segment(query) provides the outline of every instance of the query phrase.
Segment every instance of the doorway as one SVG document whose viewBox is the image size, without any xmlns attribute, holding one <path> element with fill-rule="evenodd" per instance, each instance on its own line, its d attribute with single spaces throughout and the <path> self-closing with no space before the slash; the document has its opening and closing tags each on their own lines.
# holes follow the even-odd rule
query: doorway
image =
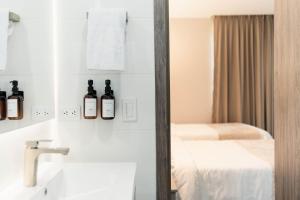
<svg viewBox="0 0 300 200">
<path fill-rule="evenodd" d="M 169 4 L 168 0 L 154 0 L 155 14 L 155 51 L 156 81 L 156 124 L 157 168 L 157 199 L 162 200 L 167 200 L 171 199 L 171 151 L 170 124 L 171 120 L 170 111 L 170 74 L 169 31 Z M 277 183 L 276 188 L 277 190 L 279 188 Z M 284 176 L 284 173 L 281 173 L 281 176 Z M 282 11 L 280 8 L 280 12 L 286 12 Z M 286 17 L 285 20 L 289 20 Z M 276 146 L 278 152 L 278 146 Z M 278 175 L 276 170 L 276 176 Z M 282 3 L 280 0 L 277 1 Z M 287 7 L 286 3 L 284 3 Z"/>
</svg>

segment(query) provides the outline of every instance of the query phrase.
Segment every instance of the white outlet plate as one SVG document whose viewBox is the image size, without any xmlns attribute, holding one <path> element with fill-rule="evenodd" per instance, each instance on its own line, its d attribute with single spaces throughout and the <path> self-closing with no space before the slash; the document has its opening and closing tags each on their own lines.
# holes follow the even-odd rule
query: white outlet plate
<svg viewBox="0 0 300 200">
<path fill-rule="evenodd" d="M 49 107 L 43 106 L 32 106 L 31 115 L 33 120 L 36 121 L 40 121 L 50 119 L 51 115 L 51 109 Z"/>
<path fill-rule="evenodd" d="M 81 108 L 80 106 L 76 106 L 74 107 L 70 107 L 62 108 L 61 113 L 62 118 L 65 120 L 80 120 L 81 116 Z"/>
</svg>

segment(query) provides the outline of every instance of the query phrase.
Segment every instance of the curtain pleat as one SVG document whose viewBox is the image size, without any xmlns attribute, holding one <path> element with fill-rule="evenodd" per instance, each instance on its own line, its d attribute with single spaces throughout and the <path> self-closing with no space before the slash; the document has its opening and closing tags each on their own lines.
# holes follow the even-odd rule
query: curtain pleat
<svg viewBox="0 0 300 200">
<path fill-rule="evenodd" d="M 274 57 L 274 17 L 270 15 L 262 15 L 260 16 L 216 16 L 214 19 L 214 53 L 215 67 L 214 76 L 213 121 L 215 123 L 242 122 L 259 127 L 273 133 L 273 79 Z"/>
</svg>

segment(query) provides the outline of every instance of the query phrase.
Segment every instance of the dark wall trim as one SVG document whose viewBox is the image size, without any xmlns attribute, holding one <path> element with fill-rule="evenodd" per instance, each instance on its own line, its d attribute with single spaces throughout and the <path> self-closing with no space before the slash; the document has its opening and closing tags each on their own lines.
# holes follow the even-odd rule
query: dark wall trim
<svg viewBox="0 0 300 200">
<path fill-rule="evenodd" d="M 157 183 L 156 181 L 157 193 L 157 200 L 171 200 L 171 158 L 170 154 L 171 149 L 170 142 L 170 82 L 169 59 L 169 11 L 168 0 L 154 0 L 154 17 L 155 39 L 155 67 L 156 101 L 156 171 Z"/>
</svg>

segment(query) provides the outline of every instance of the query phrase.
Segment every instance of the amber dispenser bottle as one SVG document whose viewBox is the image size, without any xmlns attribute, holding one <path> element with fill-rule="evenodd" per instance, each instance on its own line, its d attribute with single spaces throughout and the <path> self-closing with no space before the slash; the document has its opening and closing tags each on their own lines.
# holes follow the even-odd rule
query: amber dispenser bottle
<svg viewBox="0 0 300 200">
<path fill-rule="evenodd" d="M 88 80 L 88 92 L 84 97 L 84 118 L 87 119 L 96 119 L 97 117 L 98 106 L 97 93 L 94 89 L 93 84 L 93 80 Z"/>
<path fill-rule="evenodd" d="M 23 119 L 23 107 L 24 97 L 24 93 L 23 91 L 19 91 L 18 86 L 18 81 L 14 80 L 15 81 L 11 81 L 12 85 L 12 95 L 7 98 L 7 116 L 9 120 L 19 120 Z"/>
<path fill-rule="evenodd" d="M 115 98 L 113 92 L 113 90 L 111 90 L 111 85 L 110 87 L 111 82 L 110 80 L 106 80 L 105 82 L 106 86 L 105 89 L 105 93 L 101 98 L 101 118 L 105 120 L 111 120 L 115 118 Z"/>
<path fill-rule="evenodd" d="M 7 116 L 7 107 L 6 92 L 4 91 L 0 91 L 0 121 L 5 120 Z"/>
</svg>

